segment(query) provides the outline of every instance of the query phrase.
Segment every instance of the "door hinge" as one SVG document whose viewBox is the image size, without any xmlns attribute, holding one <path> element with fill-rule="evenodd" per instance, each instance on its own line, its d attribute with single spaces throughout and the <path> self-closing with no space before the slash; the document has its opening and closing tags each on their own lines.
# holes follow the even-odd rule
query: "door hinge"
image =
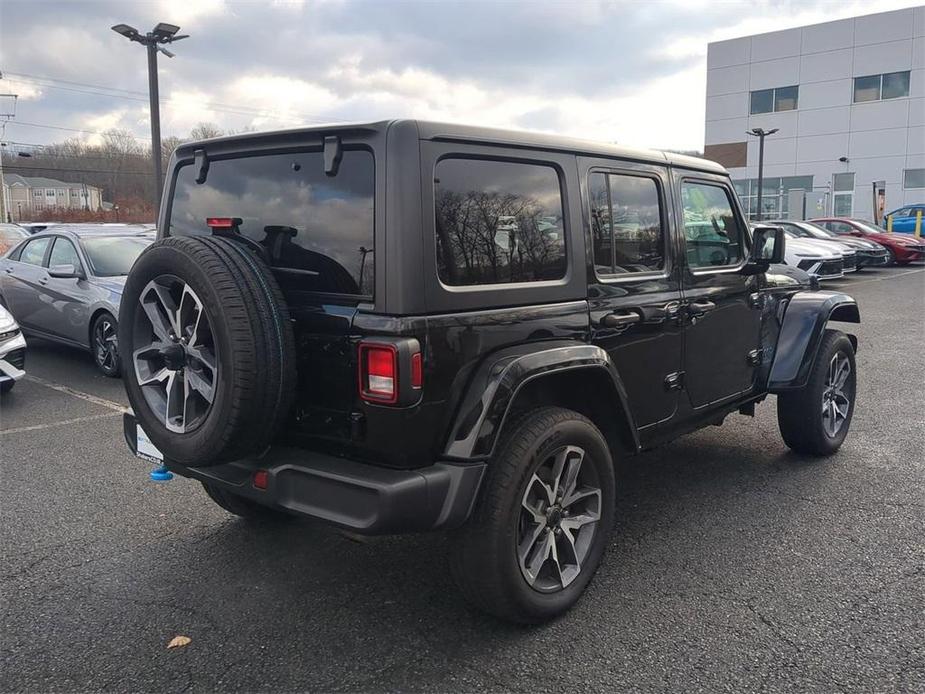
<svg viewBox="0 0 925 694">
<path fill-rule="evenodd" d="M 763 351 L 759 349 L 754 349 L 749 352 L 747 356 L 747 363 L 752 366 L 757 366 L 762 363 L 762 359 Z"/>
<path fill-rule="evenodd" d="M 683 389 L 685 372 L 683 371 L 677 371 L 679 372 L 674 372 L 667 375 L 664 380 L 665 390 L 670 391 L 680 390 Z"/>
</svg>

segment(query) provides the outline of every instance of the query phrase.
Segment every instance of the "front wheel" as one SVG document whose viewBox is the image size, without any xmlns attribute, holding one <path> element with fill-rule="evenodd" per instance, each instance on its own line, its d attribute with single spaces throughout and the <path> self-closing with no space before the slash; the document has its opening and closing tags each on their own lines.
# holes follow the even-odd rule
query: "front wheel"
<svg viewBox="0 0 925 694">
<path fill-rule="evenodd" d="M 92 340 L 91 345 L 95 363 L 100 372 L 109 377 L 115 378 L 121 374 L 121 363 L 118 352 L 117 337 L 117 324 L 115 319 L 111 314 L 103 312 L 94 321 L 91 332 Z"/>
<path fill-rule="evenodd" d="M 856 400 L 856 369 L 854 348 L 846 334 L 835 330 L 826 330 L 819 348 L 815 362 L 806 385 L 802 388 L 780 394 L 777 400 L 778 423 L 784 441 L 790 448 L 799 453 L 822 456 L 831 455 L 839 449 L 848 434 Z"/>
<path fill-rule="evenodd" d="M 463 595 L 477 607 L 500 618 L 523 623 L 540 623 L 567 611 L 580 597 L 596 571 L 609 538 L 614 521 L 615 487 L 612 458 L 604 437 L 592 422 L 577 412 L 555 407 L 545 407 L 527 413 L 513 425 L 501 442 L 491 462 L 483 491 L 470 522 L 457 533 L 451 555 L 451 569 Z"/>
</svg>

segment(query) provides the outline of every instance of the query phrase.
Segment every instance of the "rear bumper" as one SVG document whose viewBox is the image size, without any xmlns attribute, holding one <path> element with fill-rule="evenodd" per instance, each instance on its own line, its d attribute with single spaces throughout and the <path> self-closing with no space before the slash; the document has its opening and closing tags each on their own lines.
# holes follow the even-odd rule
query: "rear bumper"
<svg viewBox="0 0 925 694">
<path fill-rule="evenodd" d="M 271 448 L 263 457 L 193 469 L 167 460 L 164 465 L 177 474 L 211 484 L 270 507 L 322 520 L 365 534 L 398 533 L 457 527 L 468 520 L 485 470 L 485 464 L 441 462 L 419 469 L 397 470 L 295 448 Z M 125 440 L 134 454 L 136 450 L 134 415 L 124 414 Z M 266 489 L 258 489 L 252 484 L 257 470 L 267 471 Z"/>
</svg>

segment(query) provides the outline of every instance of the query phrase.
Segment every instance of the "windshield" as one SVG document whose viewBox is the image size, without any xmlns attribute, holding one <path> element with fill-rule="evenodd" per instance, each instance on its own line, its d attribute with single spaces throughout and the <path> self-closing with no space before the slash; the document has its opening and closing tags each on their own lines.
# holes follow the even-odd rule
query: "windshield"
<svg viewBox="0 0 925 694">
<path fill-rule="evenodd" d="M 183 165 L 177 174 L 168 229 L 171 236 L 211 234 L 205 220 L 210 217 L 231 218 L 237 225 L 233 231 L 263 246 L 283 290 L 323 292 L 335 294 L 371 296 L 373 292 L 374 160 L 369 150 L 345 150 L 336 176 L 326 175 L 323 155 L 320 151 L 251 156 L 210 161 L 205 183 L 196 183 L 198 171 L 196 165 Z"/>
<path fill-rule="evenodd" d="M 799 225 L 817 238 L 838 238 L 838 234 L 835 233 L 819 225 L 809 222 L 803 222 Z"/>
<path fill-rule="evenodd" d="M 101 277 L 123 276 L 128 274 L 134 262 L 143 250 L 154 241 L 153 235 L 126 237 L 97 237 L 81 239 L 81 244 L 84 250 L 94 275 Z"/>
<path fill-rule="evenodd" d="M 852 220 L 852 223 L 862 231 L 866 233 L 870 233 L 879 234 L 883 233 L 883 229 L 872 225 L 866 222 L 858 220 Z"/>
</svg>

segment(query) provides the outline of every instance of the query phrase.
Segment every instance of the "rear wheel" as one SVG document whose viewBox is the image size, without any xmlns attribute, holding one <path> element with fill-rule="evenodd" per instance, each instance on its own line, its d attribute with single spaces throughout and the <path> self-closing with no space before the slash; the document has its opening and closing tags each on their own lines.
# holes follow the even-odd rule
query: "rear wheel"
<svg viewBox="0 0 925 694">
<path fill-rule="evenodd" d="M 813 455 L 831 455 L 839 449 L 848 434 L 856 400 L 856 377 L 854 348 L 847 336 L 840 331 L 826 330 L 807 384 L 803 388 L 780 394 L 777 400 L 777 407 L 779 428 L 786 444 L 796 452 Z"/>
<path fill-rule="evenodd" d="M 614 518 L 615 489 L 612 456 L 600 431 L 586 417 L 567 409 L 548 407 L 529 412 L 511 427 L 492 459 L 483 493 L 469 523 L 457 533 L 451 556 L 451 569 L 464 596 L 478 608 L 504 619 L 526 623 L 544 622 L 568 610 L 580 597 L 596 571 L 609 538 Z"/>
<path fill-rule="evenodd" d="M 100 372 L 109 377 L 118 377 L 121 372 L 121 363 L 118 351 L 117 332 L 117 324 L 115 318 L 107 312 L 102 312 L 94 321 L 91 332 L 92 338 L 91 346 L 95 363 Z"/>
<path fill-rule="evenodd" d="M 291 520 L 292 516 L 286 513 L 257 503 L 245 497 L 228 492 L 221 488 L 203 482 L 203 487 L 209 498 L 222 508 L 232 514 L 249 520 L 266 521 L 273 521 L 277 522 Z"/>
</svg>

